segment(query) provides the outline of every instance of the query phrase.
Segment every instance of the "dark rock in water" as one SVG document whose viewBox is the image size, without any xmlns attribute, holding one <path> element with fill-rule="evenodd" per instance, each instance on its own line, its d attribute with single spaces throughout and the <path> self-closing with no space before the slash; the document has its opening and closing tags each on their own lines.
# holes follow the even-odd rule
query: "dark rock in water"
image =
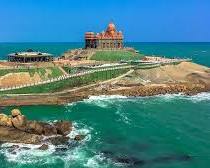
<svg viewBox="0 0 210 168">
<path fill-rule="evenodd" d="M 11 154 L 16 155 L 18 153 L 16 151 L 12 151 Z"/>
<path fill-rule="evenodd" d="M 113 156 L 114 154 L 114 152 L 106 150 L 100 152 L 106 156 Z"/>
<path fill-rule="evenodd" d="M 58 134 L 64 135 L 68 135 L 72 130 L 72 123 L 68 121 L 61 121 L 57 122 L 54 124 L 56 128 Z"/>
<path fill-rule="evenodd" d="M 48 136 L 56 135 L 57 133 L 56 127 L 52 125 L 45 123 L 41 123 L 41 124 L 43 128 L 43 133 L 42 131 L 43 135 Z"/>
<path fill-rule="evenodd" d="M 141 166 L 147 163 L 145 162 L 147 161 L 139 159 L 135 157 L 122 156 L 118 156 L 112 151 L 108 150 L 104 150 L 100 152 L 104 155 L 105 158 L 110 159 L 114 162 L 117 163 L 124 164 L 124 166 L 129 166 L 127 167 L 134 166 Z"/>
<path fill-rule="evenodd" d="M 75 141 L 80 141 L 84 139 L 85 137 L 85 135 L 76 135 L 74 138 Z"/>
<path fill-rule="evenodd" d="M 159 163 L 166 163 L 174 161 L 188 161 L 192 159 L 191 156 L 187 155 L 171 155 L 167 156 L 164 156 L 158 157 L 152 160 L 152 162 Z"/>
<path fill-rule="evenodd" d="M 8 127 L 2 126 L 0 126 L 0 141 L 6 143 L 4 142 L 17 143 L 33 144 L 37 144 L 41 143 L 42 139 L 42 137 L 38 135 L 32 134 L 30 134 L 26 132 L 19 130 L 15 128 Z"/>
<path fill-rule="evenodd" d="M 177 156 L 177 160 L 180 161 L 188 161 L 192 159 L 193 158 L 189 155 L 184 155 L 180 156 Z"/>
<path fill-rule="evenodd" d="M 56 148 L 56 152 L 66 152 L 68 149 L 69 148 L 63 147 L 61 148 Z"/>
<path fill-rule="evenodd" d="M 131 157 L 117 157 L 113 159 L 115 160 L 114 161 L 118 163 L 125 164 L 129 166 L 141 166 L 145 164 L 145 161 L 143 160 L 137 159 L 139 158 Z"/>
<path fill-rule="evenodd" d="M 8 148 L 8 152 L 15 154 L 16 153 L 15 150 L 19 149 L 19 146 L 17 145 L 13 145 L 9 147 Z"/>
<path fill-rule="evenodd" d="M 139 150 L 137 151 L 144 151 L 149 149 L 150 147 L 150 145 L 145 143 L 133 143 L 132 146 L 134 148 Z"/>
<path fill-rule="evenodd" d="M 30 150 L 32 148 L 26 147 L 21 147 L 21 149 L 26 150 Z"/>
<path fill-rule="evenodd" d="M 50 147 L 46 144 L 41 145 L 38 149 L 41 150 L 46 150 Z"/>
<path fill-rule="evenodd" d="M 69 142 L 68 143 L 68 149 L 73 149 L 79 146 L 81 144 L 77 141 L 71 141 Z"/>
<path fill-rule="evenodd" d="M 50 137 L 45 140 L 47 142 L 53 143 L 52 144 L 57 146 L 58 145 L 68 145 L 69 137 L 57 136 L 53 137 Z"/>
<path fill-rule="evenodd" d="M 27 127 L 26 132 L 34 134 L 42 135 L 43 133 L 43 126 L 39 123 L 36 121 L 27 121 Z"/>
<path fill-rule="evenodd" d="M 15 149 L 19 148 L 19 145 L 13 145 L 9 148 L 15 148 Z"/>
<path fill-rule="evenodd" d="M 1 141 L 0 142 L 0 146 L 5 143 Z"/>
</svg>

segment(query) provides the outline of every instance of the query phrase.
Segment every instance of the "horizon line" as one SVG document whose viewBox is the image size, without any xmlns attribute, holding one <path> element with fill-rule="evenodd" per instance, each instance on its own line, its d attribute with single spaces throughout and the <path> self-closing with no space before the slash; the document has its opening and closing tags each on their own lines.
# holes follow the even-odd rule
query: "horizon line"
<svg viewBox="0 0 210 168">
<path fill-rule="evenodd" d="M 149 42 L 141 41 L 127 41 L 123 43 L 210 43 L 210 41 L 147 41 Z M 23 42 L 17 41 L 18 42 L 13 41 L 15 42 L 7 41 L 0 41 L 0 43 L 84 43 L 86 42 L 82 42 L 74 41 L 76 42 L 72 41 L 62 41 L 64 42 L 60 41 L 42 41 L 44 42 L 34 41 L 35 42 L 30 41 L 26 42 L 28 41 Z"/>
</svg>

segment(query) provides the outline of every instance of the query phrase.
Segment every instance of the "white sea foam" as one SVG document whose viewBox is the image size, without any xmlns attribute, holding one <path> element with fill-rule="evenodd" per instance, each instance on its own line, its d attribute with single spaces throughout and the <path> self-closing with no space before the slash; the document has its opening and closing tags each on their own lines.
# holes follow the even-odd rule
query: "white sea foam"
<svg viewBox="0 0 210 168">
<path fill-rule="evenodd" d="M 101 164 L 105 158 L 104 157 L 102 154 L 98 154 L 88 159 L 86 163 L 83 165 L 86 167 L 92 168 L 103 167 Z"/>
<path fill-rule="evenodd" d="M 183 93 L 178 94 L 174 94 L 160 95 L 160 97 L 166 99 L 164 100 L 168 100 L 179 99 L 190 100 L 194 102 L 207 101 L 209 101 L 210 99 L 210 93 L 208 92 L 202 92 L 204 93 L 199 93 L 195 95 L 189 96 L 182 94 Z"/>
<path fill-rule="evenodd" d="M 125 99 L 127 98 L 126 96 L 116 95 L 102 95 L 98 96 L 89 96 L 89 98 L 87 99 L 85 99 L 81 101 L 70 103 L 67 105 L 66 106 L 68 112 L 71 112 L 71 107 L 73 107 L 77 105 L 77 104 L 83 102 L 81 103 L 92 104 L 98 106 L 102 108 L 105 108 L 109 106 L 112 101 L 117 100 Z"/>
<path fill-rule="evenodd" d="M 184 96 L 183 93 L 180 93 L 176 94 L 171 94 L 157 95 L 151 97 L 158 98 L 159 98 L 165 101 L 171 101 L 175 99 L 180 98 Z"/>
<path fill-rule="evenodd" d="M 86 135 L 85 139 L 82 140 L 79 145 L 72 148 L 71 147 L 64 152 L 64 155 L 55 155 L 56 149 L 57 148 L 66 147 L 68 146 L 55 146 L 51 144 L 48 144 L 49 149 L 45 150 L 41 150 L 37 149 L 42 145 L 21 144 L 7 143 L 2 144 L 0 149 L 0 153 L 4 155 L 7 160 L 7 161 L 22 165 L 29 164 L 40 164 L 40 165 L 49 163 L 51 164 L 55 163 L 57 158 L 58 159 L 63 160 L 65 167 L 69 167 L 68 165 L 70 164 L 72 160 L 77 161 L 77 162 L 81 160 L 84 164 L 87 161 L 86 152 L 84 148 L 87 146 L 83 145 L 88 141 L 92 140 L 91 139 L 91 132 L 92 128 L 90 128 L 82 124 L 74 123 L 73 124 L 73 129 L 69 135 L 68 136 L 73 139 L 75 135 Z M 14 145 L 18 145 L 15 148 Z"/>
<path fill-rule="evenodd" d="M 70 102 L 72 103 L 68 103 L 67 106 L 67 107 L 72 106 L 72 107 L 76 105 L 78 103 L 76 102 Z"/>
<path fill-rule="evenodd" d="M 2 153 L 3 153 L 9 162 L 17 162 L 21 164 L 26 164 L 40 162 L 44 161 L 43 158 L 45 158 L 45 162 L 49 162 L 48 158 L 45 156 L 48 156 L 54 152 L 55 150 L 55 146 L 53 145 L 48 144 L 49 149 L 44 151 L 37 149 L 42 145 L 35 145 L 23 144 L 5 143 L 6 144 L 2 144 L 1 154 Z M 10 150 L 13 145 L 17 145 L 20 146 L 11 151 Z"/>
<path fill-rule="evenodd" d="M 82 140 L 86 142 L 91 140 L 91 133 L 92 129 L 91 127 L 83 126 L 83 127 L 82 129 L 80 125 L 82 124 L 74 123 L 73 122 L 73 126 L 72 130 L 68 136 L 71 138 L 73 138 L 77 135 L 85 135 L 85 139 L 84 140 Z"/>
<path fill-rule="evenodd" d="M 120 109 L 118 109 L 116 113 L 119 117 L 119 120 L 117 120 L 126 124 L 131 124 L 131 119 L 129 119 L 128 114 L 128 113 L 122 111 L 121 107 Z"/>
<path fill-rule="evenodd" d="M 102 95 L 100 96 L 90 96 L 89 99 L 85 99 L 83 102 L 88 104 L 92 104 L 96 106 L 98 106 L 102 108 L 106 108 L 108 107 L 116 101 L 119 101 L 123 99 L 123 100 L 127 98 L 126 96 L 116 95 Z"/>
<path fill-rule="evenodd" d="M 196 95 L 190 96 L 188 96 L 188 99 L 192 100 L 194 102 L 206 101 L 210 101 L 210 93 L 204 92 L 205 93 L 200 93 Z"/>
<path fill-rule="evenodd" d="M 143 104 L 144 102 L 144 100 L 147 99 L 154 99 L 158 98 L 158 101 L 174 101 L 175 99 L 179 100 L 180 99 L 187 100 L 197 103 L 195 102 L 204 101 L 209 101 L 210 99 L 210 93 L 208 92 L 203 92 L 205 93 L 201 93 L 191 96 L 184 95 L 183 93 L 173 94 L 168 94 L 151 96 L 141 97 L 129 97 L 118 95 L 113 95 L 109 96 L 105 95 L 97 96 L 90 96 L 89 99 L 86 99 L 80 102 L 82 102 L 88 104 L 89 104 L 103 108 L 107 108 L 114 104 L 115 104 L 116 107 L 118 105 L 117 102 L 125 101 L 127 102 L 131 102 L 142 101 Z M 156 101 L 145 101 L 148 103 L 159 103 Z M 76 105 L 76 103 L 72 104 L 75 105 Z"/>
<path fill-rule="evenodd" d="M 88 100 L 104 100 L 117 99 L 126 99 L 127 97 L 126 96 L 118 95 L 101 95 L 99 96 L 90 96 Z"/>
<path fill-rule="evenodd" d="M 172 94 L 158 95 L 146 97 L 137 97 L 137 99 L 145 99 L 154 98 L 158 98 L 158 100 L 168 101 L 172 101 L 176 99 L 180 100 L 178 99 L 193 101 L 193 102 L 208 101 L 210 100 L 210 93 L 208 92 L 202 92 L 204 93 L 199 93 L 195 95 L 190 96 L 186 95 L 185 95 L 182 93 L 176 94 Z"/>
</svg>

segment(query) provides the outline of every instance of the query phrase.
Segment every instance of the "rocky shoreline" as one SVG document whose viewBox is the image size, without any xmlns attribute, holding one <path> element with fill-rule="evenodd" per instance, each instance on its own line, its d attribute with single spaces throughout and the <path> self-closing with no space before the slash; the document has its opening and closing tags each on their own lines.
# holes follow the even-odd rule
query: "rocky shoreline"
<svg viewBox="0 0 210 168">
<path fill-rule="evenodd" d="M 120 93 L 120 95 L 126 96 L 130 96 L 135 97 L 139 96 L 143 97 L 148 96 L 162 95 L 167 94 L 175 94 L 182 93 L 188 95 L 194 95 L 203 92 L 208 92 L 210 89 L 210 87 L 206 85 L 200 84 L 195 84 L 185 83 L 183 84 L 158 84 L 146 86 L 135 86 L 130 88 L 122 89 L 114 89 L 109 92 L 112 94 L 116 94 Z"/>
<path fill-rule="evenodd" d="M 182 93 L 188 95 L 194 95 L 203 92 L 209 92 L 210 90 L 210 85 L 209 85 L 202 83 L 172 83 L 170 84 L 153 84 L 144 86 L 138 85 L 127 87 L 129 86 L 123 87 L 124 86 L 110 85 L 106 85 L 102 87 L 101 85 L 89 87 L 77 91 L 71 92 L 50 94 L 26 95 L 9 95 L 0 97 L 0 106 L 11 106 L 34 105 L 61 105 L 83 100 L 88 99 L 91 95 L 95 96 L 106 95 L 119 95 L 131 97 L 139 97 L 159 95 L 162 94 L 162 95 L 167 94 L 175 94 Z"/>
<path fill-rule="evenodd" d="M 69 138 L 68 135 L 72 130 L 72 123 L 68 121 L 60 121 L 53 123 L 49 123 L 29 120 L 23 115 L 21 113 L 18 109 L 15 109 L 11 111 L 11 115 L 6 115 L 2 113 L 0 115 L 0 142 L 3 143 L 15 143 L 40 145 L 40 150 L 44 150 L 48 149 L 48 144 L 57 145 L 65 145 L 69 143 L 69 141 L 79 141 L 83 139 L 85 137 L 82 135 L 77 135 L 72 139 Z"/>
</svg>

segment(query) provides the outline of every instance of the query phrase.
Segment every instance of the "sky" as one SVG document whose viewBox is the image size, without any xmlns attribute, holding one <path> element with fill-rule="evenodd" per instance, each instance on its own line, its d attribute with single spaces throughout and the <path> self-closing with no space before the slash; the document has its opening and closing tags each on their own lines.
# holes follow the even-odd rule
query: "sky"
<svg viewBox="0 0 210 168">
<path fill-rule="evenodd" d="M 0 42 L 84 42 L 84 32 L 89 31 L 100 32 L 106 29 L 108 22 L 114 22 L 118 30 L 124 31 L 125 41 L 130 42 L 210 42 L 210 0 L 0 0 Z"/>
</svg>

